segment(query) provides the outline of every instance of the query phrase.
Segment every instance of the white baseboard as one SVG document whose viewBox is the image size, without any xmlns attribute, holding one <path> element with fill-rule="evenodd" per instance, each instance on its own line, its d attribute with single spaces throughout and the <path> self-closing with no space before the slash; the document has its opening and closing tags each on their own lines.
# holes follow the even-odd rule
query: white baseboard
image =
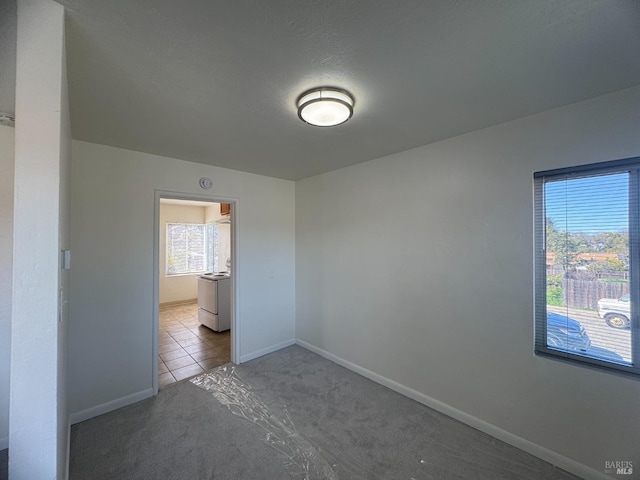
<svg viewBox="0 0 640 480">
<path fill-rule="evenodd" d="M 9 438 L 7 437 L 3 438 L 0 438 L 0 450 L 3 450 L 8 448 L 9 444 Z"/>
<path fill-rule="evenodd" d="M 123 397 L 114 400 L 82 411 L 71 414 L 70 419 L 70 424 L 72 425 L 137 402 L 153 396 L 153 389 L 147 389 L 142 391 Z M 292 345 L 296 343 L 295 339 L 288 340 L 242 356 L 240 358 L 240 363 L 243 363 Z"/>
<path fill-rule="evenodd" d="M 70 417 L 70 424 L 72 425 L 89 419 L 112 411 L 117 409 L 137 402 L 153 396 L 153 389 L 150 388 L 130 395 L 125 396 L 103 404 L 95 406 L 79 412 L 72 413 Z"/>
<path fill-rule="evenodd" d="M 240 363 L 244 363 L 254 359 L 268 354 L 287 347 L 292 345 L 296 343 L 296 339 L 290 339 L 285 341 L 265 348 L 260 350 L 249 353 L 240 357 Z"/>
<path fill-rule="evenodd" d="M 529 441 L 448 405 L 424 394 L 355 364 L 300 339 L 296 339 L 296 344 L 327 359 L 386 387 L 470 426 L 500 440 L 584 479 L 604 480 L 611 478 L 587 466 L 544 447 Z"/>
</svg>

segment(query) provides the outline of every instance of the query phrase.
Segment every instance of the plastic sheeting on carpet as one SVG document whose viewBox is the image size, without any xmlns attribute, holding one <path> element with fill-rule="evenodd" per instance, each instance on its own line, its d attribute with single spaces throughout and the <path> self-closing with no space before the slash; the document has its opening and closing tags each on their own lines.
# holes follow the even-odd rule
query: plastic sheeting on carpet
<svg viewBox="0 0 640 480">
<path fill-rule="evenodd" d="M 211 393 L 218 401 L 229 409 L 231 413 L 247 420 L 259 426 L 266 432 L 265 441 L 283 455 L 287 460 L 287 467 L 292 475 L 305 480 L 339 480 L 339 476 L 336 470 L 339 465 L 335 462 L 331 462 L 321 455 L 320 448 L 315 446 L 298 432 L 287 411 L 286 406 L 282 407 L 282 415 L 278 416 L 252 391 L 251 387 L 238 376 L 234 366 L 222 366 L 207 373 L 196 377 L 190 380 L 195 385 Z M 343 458 L 343 464 L 350 471 L 346 478 L 357 479 L 372 478 L 359 471 L 358 467 L 347 460 Z"/>
</svg>

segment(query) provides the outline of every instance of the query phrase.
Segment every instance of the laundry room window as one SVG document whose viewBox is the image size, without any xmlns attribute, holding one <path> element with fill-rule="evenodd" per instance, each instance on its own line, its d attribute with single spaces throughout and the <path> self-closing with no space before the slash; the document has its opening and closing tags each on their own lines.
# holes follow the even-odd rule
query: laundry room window
<svg viewBox="0 0 640 480">
<path fill-rule="evenodd" d="M 200 224 L 168 223 L 166 239 L 166 272 L 167 276 L 174 275 L 196 274 L 208 271 L 214 271 L 216 259 L 217 230 L 215 224 Z"/>
</svg>

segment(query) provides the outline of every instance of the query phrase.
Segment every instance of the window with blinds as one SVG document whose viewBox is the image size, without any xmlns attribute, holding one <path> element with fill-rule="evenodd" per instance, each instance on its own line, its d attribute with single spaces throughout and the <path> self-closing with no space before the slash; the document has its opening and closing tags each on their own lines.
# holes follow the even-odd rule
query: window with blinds
<svg viewBox="0 0 640 480">
<path fill-rule="evenodd" d="M 589 166 L 534 173 L 535 214 L 535 349 L 536 353 L 636 374 L 640 373 L 640 342 L 637 306 L 640 299 L 640 259 L 638 250 L 640 231 L 640 157 Z"/>
<path fill-rule="evenodd" d="M 166 239 L 166 275 L 175 275 L 193 274 L 217 271 L 217 229 L 215 224 L 196 224 L 168 223 Z"/>
</svg>

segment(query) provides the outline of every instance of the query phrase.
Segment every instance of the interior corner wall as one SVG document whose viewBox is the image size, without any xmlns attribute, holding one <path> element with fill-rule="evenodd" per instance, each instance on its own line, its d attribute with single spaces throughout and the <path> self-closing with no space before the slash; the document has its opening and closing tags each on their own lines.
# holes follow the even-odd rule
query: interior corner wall
<svg viewBox="0 0 640 480">
<path fill-rule="evenodd" d="M 11 330 L 11 314 L 13 247 L 13 198 L 14 166 L 14 129 L 6 126 L 0 126 L 0 450 L 8 448 L 9 436 L 9 393 Z"/>
<path fill-rule="evenodd" d="M 227 260 L 231 261 L 231 225 L 228 223 L 222 223 L 218 225 L 218 271 L 229 271 L 227 264 Z"/>
<path fill-rule="evenodd" d="M 166 243 L 167 223 L 205 223 L 205 207 L 168 204 L 160 204 L 159 221 L 159 280 L 158 284 L 159 288 L 159 304 L 192 300 L 197 298 L 197 281 L 198 275 L 180 275 L 168 276 L 166 273 Z"/>
<path fill-rule="evenodd" d="M 222 217 L 220 212 L 220 208 L 221 208 L 219 203 L 215 203 L 215 204 L 204 207 L 205 217 L 205 223 L 211 223 L 221 219 Z"/>
<path fill-rule="evenodd" d="M 237 303 L 236 318 L 239 322 L 239 357 L 243 361 L 294 342 L 295 306 L 295 182 L 73 140 L 71 178 L 71 235 L 73 258 L 72 262 L 69 339 L 69 393 L 73 422 L 110 410 L 152 394 L 153 364 L 154 252 L 154 207 L 156 191 L 199 196 L 212 201 L 223 199 L 233 201 L 237 249 L 234 260 L 237 271 Z M 203 176 L 212 178 L 214 186 L 211 190 L 200 189 L 199 180 Z"/>
<path fill-rule="evenodd" d="M 602 475 L 606 459 L 639 460 L 640 381 L 533 355 L 533 172 L 640 155 L 640 86 L 296 182 L 296 336 L 301 342 L 323 354 L 406 391 L 488 431 L 497 432 L 544 457 L 587 476 Z"/>
<path fill-rule="evenodd" d="M 227 267 L 227 260 L 231 260 L 232 251 L 231 240 L 231 223 L 218 223 L 218 247 L 217 251 L 218 259 L 218 271 L 222 272 L 224 271 L 229 272 L 231 267 Z M 223 219 L 224 217 L 221 213 L 221 204 L 216 204 L 205 208 L 205 222 L 208 223 L 216 222 Z"/>
<path fill-rule="evenodd" d="M 19 0 L 17 8 L 16 113 L 15 142 L 13 277 L 11 340 L 9 448 L 9 475 L 12 480 L 43 478 L 65 478 L 67 470 L 68 425 L 66 411 L 66 378 L 59 373 L 64 369 L 64 316 L 60 309 L 59 299 L 67 297 L 60 271 L 60 251 L 66 213 L 65 185 L 64 176 L 68 166 L 69 137 L 64 46 L 64 8 L 51 0 Z M 39 380 L 32 381 L 35 371 Z"/>
</svg>

